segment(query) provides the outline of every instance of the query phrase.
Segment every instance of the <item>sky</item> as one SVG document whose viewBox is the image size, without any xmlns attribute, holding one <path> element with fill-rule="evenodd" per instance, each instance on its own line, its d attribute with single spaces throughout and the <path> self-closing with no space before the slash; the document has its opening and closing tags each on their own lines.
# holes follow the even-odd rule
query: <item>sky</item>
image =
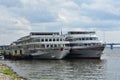
<svg viewBox="0 0 120 80">
<path fill-rule="evenodd" d="M 120 32 L 120 0 L 0 0 L 0 45 L 5 45 L 9 44 L 18 39 L 21 37 L 28 35 L 31 32 L 40 32 L 53 31 L 57 32 L 58 30 L 60 33 L 61 29 L 65 34 L 65 32 L 73 30 L 76 31 L 86 31 L 84 30 L 96 31 L 98 37 L 102 40 L 106 42 L 120 42 L 120 36 L 119 38 Z"/>
</svg>

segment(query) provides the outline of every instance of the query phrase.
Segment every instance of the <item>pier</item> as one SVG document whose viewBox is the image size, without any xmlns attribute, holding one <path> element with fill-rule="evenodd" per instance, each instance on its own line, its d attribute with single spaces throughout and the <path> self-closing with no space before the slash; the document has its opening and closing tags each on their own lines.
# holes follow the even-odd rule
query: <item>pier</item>
<svg viewBox="0 0 120 80">
<path fill-rule="evenodd" d="M 110 45 L 110 48 L 113 49 L 114 47 L 114 45 L 120 45 L 120 43 L 106 43 L 106 45 Z"/>
</svg>

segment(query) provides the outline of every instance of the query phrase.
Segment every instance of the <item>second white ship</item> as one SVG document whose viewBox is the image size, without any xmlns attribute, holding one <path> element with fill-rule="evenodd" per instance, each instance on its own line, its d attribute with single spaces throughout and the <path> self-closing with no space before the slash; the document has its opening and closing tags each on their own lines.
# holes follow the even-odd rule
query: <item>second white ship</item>
<svg viewBox="0 0 120 80">
<path fill-rule="evenodd" d="M 70 42 L 70 48 L 71 46 L 70 54 L 67 55 L 67 58 L 88 58 L 86 59 L 90 58 L 95 59 L 100 59 L 102 54 L 105 47 L 105 44 L 101 41 L 99 40 L 94 31 L 69 31 L 67 35 L 66 36 L 66 40 Z"/>
</svg>

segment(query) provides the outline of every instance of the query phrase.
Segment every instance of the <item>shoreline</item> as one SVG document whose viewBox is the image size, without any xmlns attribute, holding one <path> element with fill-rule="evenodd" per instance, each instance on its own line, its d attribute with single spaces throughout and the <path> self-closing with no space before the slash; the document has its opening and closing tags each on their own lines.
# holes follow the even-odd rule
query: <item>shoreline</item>
<svg viewBox="0 0 120 80">
<path fill-rule="evenodd" d="M 7 65 L 0 62 L 0 80 L 27 80 L 27 79 L 22 77 L 15 72 L 15 71 L 10 68 L 12 67 L 7 66 Z"/>
</svg>

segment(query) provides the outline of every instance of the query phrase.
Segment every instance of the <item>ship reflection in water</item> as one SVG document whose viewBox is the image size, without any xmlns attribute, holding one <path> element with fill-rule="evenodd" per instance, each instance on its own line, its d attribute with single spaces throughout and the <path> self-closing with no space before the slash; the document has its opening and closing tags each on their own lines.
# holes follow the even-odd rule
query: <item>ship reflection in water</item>
<svg viewBox="0 0 120 80">
<path fill-rule="evenodd" d="M 26 61 L 22 60 L 12 61 L 0 61 L 10 66 L 15 71 L 20 75 L 27 78 L 29 80 L 120 80 L 120 62 L 120 56 L 119 51 L 120 53 L 120 48 L 117 49 L 112 49 L 114 50 L 109 49 L 105 49 L 104 53 L 106 53 L 102 56 L 101 60 L 93 59 L 80 59 L 62 60 L 36 60 Z"/>
</svg>

